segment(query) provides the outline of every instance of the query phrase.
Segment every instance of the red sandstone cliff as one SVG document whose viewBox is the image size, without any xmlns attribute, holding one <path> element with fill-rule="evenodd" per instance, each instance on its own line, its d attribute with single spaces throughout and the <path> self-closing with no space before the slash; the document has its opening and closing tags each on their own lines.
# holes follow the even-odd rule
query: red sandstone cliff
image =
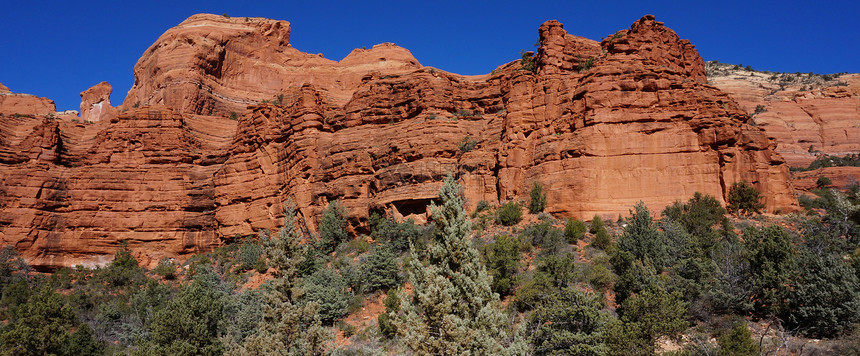
<svg viewBox="0 0 860 356">
<path fill-rule="evenodd" d="M 160 37 L 135 66 L 135 83 L 118 113 L 110 112 L 109 86 L 101 85 L 82 93 L 82 111 L 100 120 L 52 120 L 31 115 L 13 117 L 3 105 L 0 131 L 0 242 L 13 245 L 33 264 L 43 267 L 99 263 L 109 260 L 119 241 L 129 241 L 132 248 L 149 261 L 208 250 L 236 236 L 278 226 L 284 200 L 292 198 L 312 230 L 327 202 L 339 198 L 350 211 L 352 229 L 362 229 L 371 210 L 387 211 L 397 216 L 422 216 L 448 171 L 459 176 L 470 209 L 482 199 L 494 203 L 511 199 L 525 199 L 533 180 L 547 187 L 549 213 L 580 218 L 623 215 L 640 199 L 654 210 L 699 191 L 723 199 L 733 181 L 747 180 L 762 190 L 769 211 L 795 209 L 786 166 L 763 130 L 749 124 L 750 116 L 729 96 L 705 82 L 704 64 L 692 45 L 649 15 L 600 43 L 565 33 L 560 23 L 551 20 L 540 27 L 540 47 L 528 72 L 519 61 L 506 64 L 487 76 L 462 76 L 421 66 L 406 50 L 390 44 L 355 51 L 338 63 L 290 48 L 288 22 L 196 14 Z M 97 103 L 106 114 L 93 114 Z"/>
<path fill-rule="evenodd" d="M 820 154 L 842 156 L 846 154 L 860 152 L 860 74 L 817 75 L 808 73 L 776 73 L 748 70 L 721 63 L 709 63 L 709 82 L 727 93 L 740 104 L 744 111 L 753 116 L 755 124 L 764 129 L 777 143 L 776 149 L 792 167 L 806 167 Z"/>
</svg>

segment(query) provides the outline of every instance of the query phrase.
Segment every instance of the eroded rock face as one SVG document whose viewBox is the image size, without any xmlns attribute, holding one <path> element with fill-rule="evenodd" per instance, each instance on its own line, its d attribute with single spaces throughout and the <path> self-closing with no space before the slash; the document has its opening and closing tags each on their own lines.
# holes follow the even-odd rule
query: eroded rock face
<svg viewBox="0 0 860 356">
<path fill-rule="evenodd" d="M 95 122 L 114 119 L 117 114 L 116 108 L 112 107 L 109 98 L 113 88 L 106 82 L 102 82 L 81 93 L 81 120 L 85 122 Z"/>
<path fill-rule="evenodd" d="M 462 76 L 420 66 L 405 49 L 388 44 L 353 52 L 338 63 L 289 48 L 289 23 L 269 20 L 196 15 L 161 36 L 135 67 L 136 81 L 118 116 L 90 124 L 29 118 L 27 138 L 1 141 L 0 240 L 15 247 L 34 264 L 46 267 L 107 262 L 120 241 L 127 241 L 145 262 L 209 250 L 238 236 L 278 227 L 288 198 L 297 203 L 303 228 L 313 232 L 327 203 L 338 198 L 349 211 L 351 231 L 367 231 L 367 216 L 374 211 L 424 220 L 446 173 L 454 173 L 463 185 L 468 210 L 481 201 L 526 200 L 533 181 L 546 187 L 549 214 L 589 219 L 596 214 L 613 219 L 641 200 L 655 210 L 700 191 L 723 200 L 731 183 L 744 179 L 763 191 L 768 211 L 796 209 L 786 166 L 763 130 L 749 124 L 750 118 L 731 97 L 704 82 L 703 62 L 691 45 L 649 15 L 600 43 L 567 34 L 559 23 L 551 20 L 540 27 L 540 47 L 528 71 L 517 61 L 501 66 L 491 75 Z M 94 89 L 83 97 L 105 98 Z M 256 103 L 276 98 L 275 103 Z"/>
<path fill-rule="evenodd" d="M 806 167 L 820 154 L 841 156 L 860 152 L 860 74 L 845 74 L 822 77 L 805 73 L 779 74 L 750 71 L 725 64 L 709 63 L 711 75 L 709 81 L 735 99 L 746 112 L 753 116 L 753 122 L 766 131 L 777 143 L 776 149 L 786 160 L 789 165 L 796 167 Z"/>
<path fill-rule="evenodd" d="M 46 98 L 42 98 L 28 94 L 12 93 L 5 85 L 0 84 L 0 115 L 9 116 L 42 116 L 56 112 L 54 101 Z"/>
<path fill-rule="evenodd" d="M 135 82 L 124 102 L 125 107 L 157 104 L 166 106 L 183 113 L 228 115 L 232 112 L 243 114 L 247 106 L 274 100 L 286 89 L 310 84 L 317 85 L 335 102 L 346 102 L 363 76 L 372 71 L 393 74 L 407 72 L 421 67 L 408 50 L 389 44 L 378 45 L 368 50 L 358 49 L 339 62 L 299 51 L 289 46 L 290 26 L 289 22 L 257 18 L 231 18 L 207 14 L 193 16 L 163 34 L 144 54 L 134 68 Z"/>
</svg>

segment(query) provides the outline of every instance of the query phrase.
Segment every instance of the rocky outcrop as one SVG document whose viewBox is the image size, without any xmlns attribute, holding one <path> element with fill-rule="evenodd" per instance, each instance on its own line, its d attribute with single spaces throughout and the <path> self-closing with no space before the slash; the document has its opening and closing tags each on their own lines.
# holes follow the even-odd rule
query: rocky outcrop
<svg viewBox="0 0 860 356">
<path fill-rule="evenodd" d="M 247 106 L 266 101 L 276 101 L 283 90 L 308 84 L 317 85 L 332 101 L 342 103 L 348 100 L 363 76 L 371 72 L 391 74 L 404 73 L 421 67 L 408 50 L 389 44 L 378 45 L 368 50 L 358 49 L 339 62 L 299 51 L 289 46 L 290 26 L 289 22 L 257 18 L 230 18 L 216 15 L 202 14 L 193 16 L 166 32 L 147 50 L 134 68 L 135 82 L 124 102 L 125 107 L 157 104 L 166 106 L 183 113 L 229 115 L 233 112 L 244 113 Z"/>
<path fill-rule="evenodd" d="M 860 152 L 860 74 L 818 75 L 807 73 L 775 73 L 755 71 L 720 63 L 708 63 L 710 75 L 709 82 L 726 92 L 741 105 L 746 112 L 753 116 L 753 122 L 767 132 L 777 143 L 776 149 L 791 166 L 805 168 L 820 154 L 841 156 Z"/>
<path fill-rule="evenodd" d="M 56 111 L 54 102 L 50 99 L 37 97 L 33 95 L 27 94 L 13 93 L 6 87 L 0 84 L 0 115 L 7 116 L 42 116 L 55 113 Z"/>
<path fill-rule="evenodd" d="M 113 119 L 117 114 L 117 109 L 111 106 L 109 98 L 113 88 L 106 82 L 102 82 L 81 93 L 81 120 L 85 122 L 95 122 Z"/>
<path fill-rule="evenodd" d="M 691 45 L 649 15 L 599 43 L 567 34 L 560 23 L 551 20 L 540 27 L 540 47 L 535 56 L 503 65 L 487 76 L 462 76 L 420 66 L 406 50 L 390 44 L 355 51 L 338 63 L 290 48 L 288 22 L 197 14 L 160 37 L 135 66 L 135 84 L 117 116 L 98 120 L 49 122 L 23 116 L 30 133 L 0 142 L 0 152 L 11 152 L 0 167 L 0 241 L 13 245 L 33 263 L 43 267 L 106 262 L 121 241 L 127 241 L 144 261 L 154 262 L 164 256 L 176 257 L 207 250 L 240 236 L 278 227 L 286 200 L 295 201 L 305 229 L 314 231 L 326 203 L 338 199 L 349 210 L 351 231 L 366 232 L 367 216 L 374 211 L 424 220 L 444 176 L 451 171 L 463 185 L 468 210 L 482 200 L 495 204 L 509 200 L 526 200 L 533 181 L 546 186 L 549 214 L 589 219 L 595 215 L 614 218 L 641 200 L 654 210 L 702 191 L 723 201 L 729 185 L 744 179 L 763 191 L 768 211 L 796 209 L 786 166 L 763 130 L 750 124 L 750 117 L 731 97 L 704 82 L 703 62 Z M 103 86 L 82 94 L 82 110 L 107 97 Z"/>
<path fill-rule="evenodd" d="M 851 189 L 852 185 L 860 184 L 860 167 L 845 166 L 847 167 L 827 167 L 809 171 L 799 172 L 795 172 L 793 182 L 796 189 L 803 191 L 810 191 L 818 187 L 818 181 L 819 177 L 824 177 L 830 179 L 831 183 L 827 188 L 833 188 L 845 191 Z"/>
<path fill-rule="evenodd" d="M 16 146 L 20 159 L 0 166 L 0 210 L 0 242 L 12 245 L 37 268 L 80 265 L 92 266 L 110 261 L 119 241 L 128 241 L 144 263 L 155 263 L 160 257 L 174 257 L 210 250 L 222 243 L 215 233 L 212 177 L 224 159 L 224 146 L 230 138 L 216 135 L 235 131 L 235 122 L 225 118 L 184 116 L 164 107 L 148 107 L 125 112 L 109 122 L 88 124 L 48 120 L 36 126 L 30 135 Z"/>
</svg>

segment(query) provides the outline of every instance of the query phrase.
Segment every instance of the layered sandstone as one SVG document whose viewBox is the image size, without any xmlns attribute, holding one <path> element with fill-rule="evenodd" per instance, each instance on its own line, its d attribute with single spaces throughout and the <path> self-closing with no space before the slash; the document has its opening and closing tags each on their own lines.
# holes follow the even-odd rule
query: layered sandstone
<svg viewBox="0 0 860 356">
<path fill-rule="evenodd" d="M 84 91 L 80 95 L 82 100 L 80 106 L 81 120 L 85 122 L 95 122 L 113 119 L 117 114 L 117 109 L 111 106 L 109 97 L 112 91 L 111 85 L 106 82 L 102 82 Z"/>
<path fill-rule="evenodd" d="M 422 67 L 408 50 L 389 43 L 377 45 L 370 49 L 356 49 L 349 56 L 338 62 L 315 55 L 302 52 L 289 46 L 290 26 L 289 22 L 257 18 L 232 18 L 208 14 L 192 16 L 163 34 L 143 55 L 134 68 L 135 81 L 124 102 L 125 107 L 157 104 L 166 106 L 183 113 L 228 115 L 232 112 L 244 113 L 247 106 L 277 99 L 283 90 L 308 84 L 319 86 L 333 102 L 343 103 L 348 100 L 363 76 L 371 72 L 391 74 L 404 73 Z"/>
<path fill-rule="evenodd" d="M 833 188 L 845 191 L 851 189 L 852 185 L 860 184 L 860 167 L 846 166 L 848 167 L 829 167 L 808 171 L 794 173 L 794 177 L 793 182 L 796 189 L 803 191 L 809 191 L 818 187 L 817 182 L 820 177 L 825 177 L 831 180 L 831 184 L 827 188 Z"/>
<path fill-rule="evenodd" d="M 740 104 L 742 108 L 754 118 L 754 123 L 764 129 L 777 143 L 777 150 L 791 166 L 805 168 L 820 154 L 841 156 L 860 152 L 860 74 L 817 75 L 809 73 L 777 73 L 754 71 L 719 63 L 709 63 L 709 82 L 727 93 Z"/>
<path fill-rule="evenodd" d="M 750 116 L 728 95 L 705 83 L 704 64 L 692 45 L 649 15 L 599 43 L 567 34 L 560 23 L 551 20 L 539 27 L 540 47 L 527 69 L 516 60 L 484 76 L 462 76 L 422 66 L 405 50 L 389 43 L 354 52 L 337 62 L 290 48 L 288 22 L 196 14 L 158 39 L 135 66 L 135 84 L 117 115 L 81 122 L 18 117 L 14 139 L 1 141 L 0 241 L 14 246 L 33 263 L 42 267 L 105 262 L 122 240 L 147 261 L 205 251 L 240 236 L 278 227 L 287 199 L 298 205 L 303 229 L 313 232 L 327 203 L 337 199 L 349 210 L 351 231 L 366 231 L 366 218 L 374 211 L 424 220 L 445 174 L 454 173 L 461 181 L 469 210 L 480 201 L 526 200 L 533 181 L 546 186 L 549 213 L 579 218 L 616 217 L 641 200 L 654 210 L 702 191 L 723 202 L 731 183 L 745 179 L 763 191 L 768 211 L 795 209 L 788 169 L 763 130 L 750 124 Z M 110 88 L 101 85 L 82 94 L 82 112 L 105 100 Z"/>
<path fill-rule="evenodd" d="M 56 112 L 54 101 L 46 98 L 42 98 L 28 94 L 13 93 L 5 85 L 0 84 L 0 115 L 7 116 L 31 116 L 52 114 Z"/>
</svg>

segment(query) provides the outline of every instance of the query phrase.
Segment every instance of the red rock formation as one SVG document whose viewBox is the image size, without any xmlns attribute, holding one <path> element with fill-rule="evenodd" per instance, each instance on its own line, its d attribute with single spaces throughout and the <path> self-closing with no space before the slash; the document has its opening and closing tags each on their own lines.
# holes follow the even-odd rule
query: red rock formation
<svg viewBox="0 0 860 356">
<path fill-rule="evenodd" d="M 81 111 L 81 120 L 85 122 L 95 122 L 113 119 L 117 114 L 117 109 L 111 106 L 109 98 L 113 88 L 106 82 L 102 82 L 88 89 L 80 94 L 82 100 L 80 105 Z"/>
<path fill-rule="evenodd" d="M 827 167 L 814 170 L 802 172 L 795 172 L 793 181 L 796 189 L 803 191 L 809 191 L 817 187 L 817 181 L 819 177 L 825 177 L 831 180 L 832 183 L 830 187 L 842 190 L 846 190 L 852 185 L 860 183 L 860 167 Z"/>
<path fill-rule="evenodd" d="M 27 94 L 12 93 L 8 88 L 0 84 L 0 115 L 9 116 L 17 115 L 18 116 L 31 116 L 52 114 L 56 112 L 55 105 L 52 100 L 45 98 L 40 98 L 33 95 Z"/>
<path fill-rule="evenodd" d="M 805 168 L 820 154 L 842 156 L 846 154 L 860 152 L 860 74 L 834 75 L 832 79 L 825 80 L 820 76 L 805 74 L 777 74 L 735 69 L 730 65 L 709 62 L 711 70 L 709 81 L 735 99 L 747 113 L 754 116 L 754 122 L 778 143 L 776 149 L 791 166 Z"/>
<path fill-rule="evenodd" d="M 363 76 L 372 71 L 391 74 L 407 72 L 421 67 L 409 51 L 391 44 L 378 45 L 369 50 L 357 49 L 338 63 L 320 56 L 301 52 L 289 46 L 290 26 L 288 22 L 257 18 L 230 18 L 214 15 L 202 14 L 193 16 L 163 34 L 144 54 L 135 67 L 135 82 L 124 102 L 124 106 L 161 104 L 183 113 L 228 115 L 232 112 L 243 113 L 247 106 L 274 99 L 286 89 L 312 83 L 323 89 L 335 102 L 346 102 Z"/>
<path fill-rule="evenodd" d="M 539 28 L 541 46 L 533 60 L 534 71 L 523 70 L 519 61 L 503 65 L 490 75 L 462 76 L 420 66 L 407 51 L 391 44 L 355 51 L 338 63 L 290 48 L 288 22 L 196 15 L 162 35 L 135 67 L 136 82 L 117 117 L 88 123 L 30 121 L 28 134 L 1 141 L 0 189 L 0 242 L 15 245 L 32 263 L 45 267 L 107 261 L 120 241 L 127 241 L 147 262 L 207 250 L 238 236 L 278 226 L 286 199 L 296 202 L 306 227 L 313 231 L 327 202 L 339 198 L 350 212 L 350 229 L 362 230 L 371 211 L 422 218 L 448 171 L 460 177 L 469 210 L 482 199 L 494 204 L 509 199 L 525 200 L 533 180 L 546 186 L 549 213 L 579 218 L 616 217 L 641 200 L 655 210 L 700 191 L 723 200 L 728 186 L 739 179 L 751 182 L 763 191 L 769 211 L 796 208 L 786 166 L 763 131 L 748 124 L 750 118 L 728 95 L 704 83 L 703 62 L 690 44 L 649 15 L 600 43 L 567 34 L 558 22 L 550 21 Z M 84 93 L 82 110 L 107 96 L 95 89 Z M 211 111 L 221 116 L 200 116 Z"/>
</svg>

